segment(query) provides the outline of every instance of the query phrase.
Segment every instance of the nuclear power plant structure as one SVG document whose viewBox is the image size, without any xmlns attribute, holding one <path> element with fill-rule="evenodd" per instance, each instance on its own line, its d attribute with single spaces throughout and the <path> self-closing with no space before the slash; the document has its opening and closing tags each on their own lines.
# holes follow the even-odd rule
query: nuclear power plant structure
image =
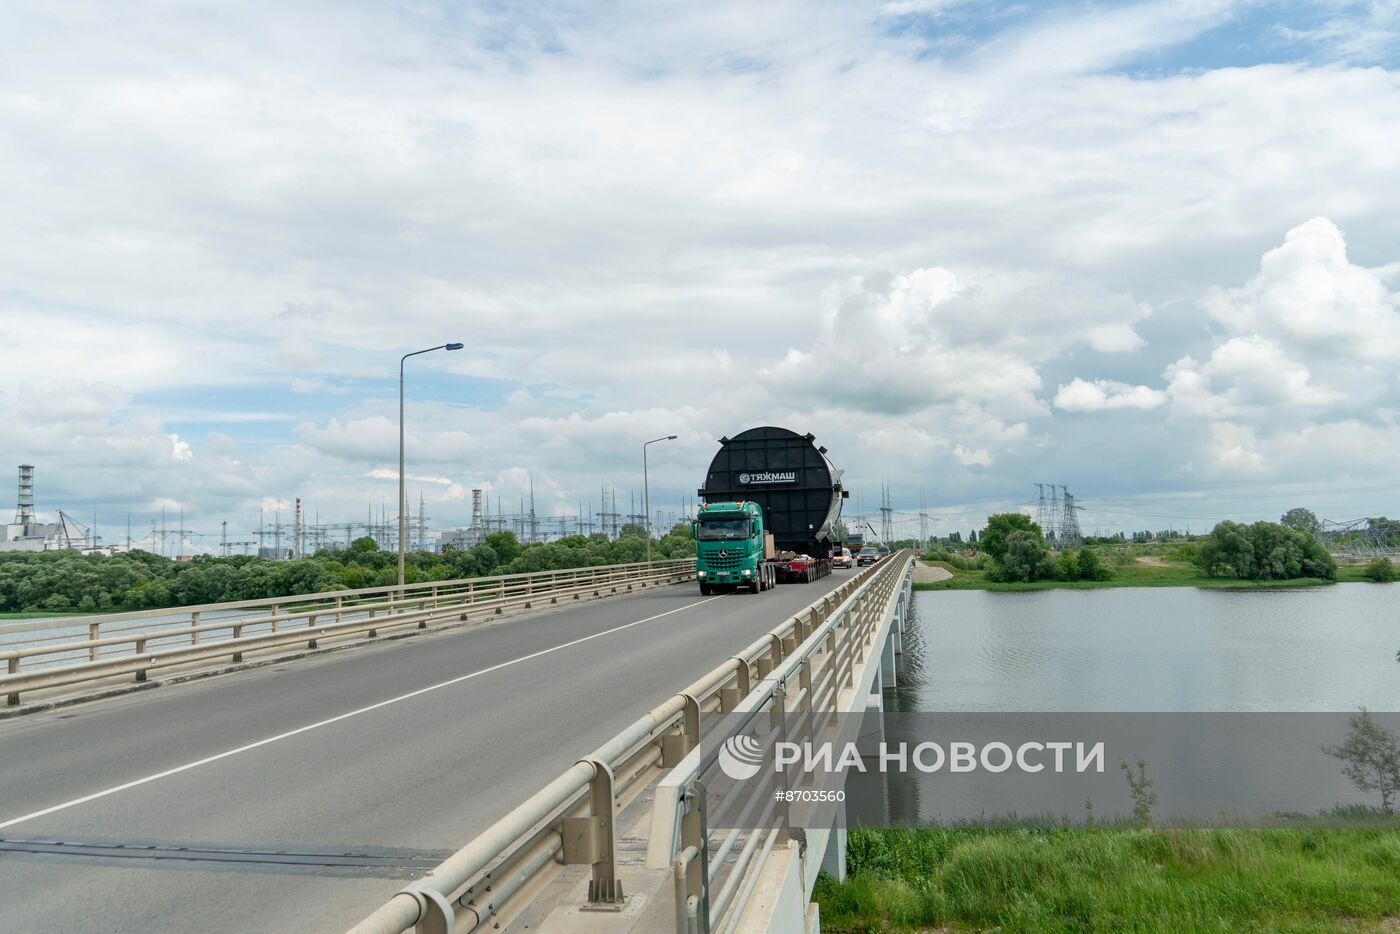
<svg viewBox="0 0 1400 934">
<path fill-rule="evenodd" d="M 78 528 L 75 523 L 70 525 L 65 515 L 60 511 L 60 523 L 41 523 L 37 521 L 34 506 L 34 465 L 25 464 L 19 466 L 17 508 L 13 522 L 4 527 L 4 537 L 0 544 L 0 551 L 39 551 L 57 548 L 82 548 L 89 544 L 86 539 L 89 530 Z"/>
</svg>

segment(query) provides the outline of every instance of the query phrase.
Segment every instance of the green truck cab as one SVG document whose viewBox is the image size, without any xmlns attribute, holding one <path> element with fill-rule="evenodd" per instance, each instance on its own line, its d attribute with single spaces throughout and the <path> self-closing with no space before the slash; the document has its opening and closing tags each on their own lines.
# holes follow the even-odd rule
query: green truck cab
<svg viewBox="0 0 1400 934">
<path fill-rule="evenodd" d="M 701 506 L 692 527 L 696 545 L 696 574 L 702 595 L 743 588 L 755 594 L 777 585 L 773 536 L 765 527 L 762 509 L 756 502 L 711 502 Z"/>
</svg>

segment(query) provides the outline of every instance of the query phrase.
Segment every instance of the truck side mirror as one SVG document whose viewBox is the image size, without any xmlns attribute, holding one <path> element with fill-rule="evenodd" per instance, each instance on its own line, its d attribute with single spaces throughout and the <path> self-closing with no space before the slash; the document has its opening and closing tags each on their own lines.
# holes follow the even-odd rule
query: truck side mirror
<svg viewBox="0 0 1400 934">
<path fill-rule="evenodd" d="M 698 522 L 692 521 L 690 524 L 690 536 L 692 540 L 698 540 Z"/>
</svg>

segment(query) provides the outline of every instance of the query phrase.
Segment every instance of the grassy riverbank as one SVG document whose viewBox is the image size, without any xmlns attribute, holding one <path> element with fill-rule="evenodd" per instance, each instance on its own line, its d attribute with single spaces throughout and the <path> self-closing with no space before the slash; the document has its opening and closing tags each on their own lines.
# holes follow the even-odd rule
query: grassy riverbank
<svg viewBox="0 0 1400 934">
<path fill-rule="evenodd" d="M 13 611 L 11 612 L 0 612 L 0 621 L 23 620 L 43 619 L 73 616 L 91 615 L 98 611 L 72 611 L 60 613 L 49 611 Z"/>
<path fill-rule="evenodd" d="M 1113 578 L 1100 581 L 1068 581 L 1046 580 L 1022 583 L 988 581 L 985 570 L 962 570 L 944 562 L 928 562 L 931 566 L 942 567 L 954 575 L 948 580 L 914 584 L 915 590 L 970 590 L 1025 591 L 1056 589 L 1098 589 L 1120 587 L 1202 587 L 1232 589 L 1247 589 L 1326 585 L 1335 582 L 1319 578 L 1259 581 L 1206 576 L 1200 568 L 1192 564 L 1158 560 L 1154 563 L 1132 561 L 1113 565 Z M 1343 565 L 1338 568 L 1338 582 L 1364 582 L 1361 565 Z"/>
<path fill-rule="evenodd" d="M 824 932 L 984 931 L 1030 932 L 1131 931 L 1140 932 L 1221 931 L 1344 932 L 1400 929 L 1400 832 L 1368 829 L 1081 830 L 919 830 L 851 830 L 848 845 L 848 880 L 843 885 L 821 877 L 813 897 L 820 905 Z"/>
</svg>

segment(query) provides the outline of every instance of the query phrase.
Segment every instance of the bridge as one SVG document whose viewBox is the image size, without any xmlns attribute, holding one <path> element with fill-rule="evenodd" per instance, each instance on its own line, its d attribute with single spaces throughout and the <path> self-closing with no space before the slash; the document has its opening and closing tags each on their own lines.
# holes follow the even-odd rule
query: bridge
<svg viewBox="0 0 1400 934">
<path fill-rule="evenodd" d="M 17 931 L 638 931 L 816 931 L 810 892 L 819 868 L 841 872 L 843 833 L 830 825 L 800 827 L 785 807 L 740 805 L 752 827 L 717 819 L 734 802 L 708 801 L 720 741 L 784 710 L 823 716 L 868 709 L 894 674 L 914 559 L 904 551 L 873 566 L 762 594 L 699 595 L 689 562 L 661 562 L 442 582 L 143 613 L 0 626 L 0 712 L 0 928 Z"/>
</svg>

